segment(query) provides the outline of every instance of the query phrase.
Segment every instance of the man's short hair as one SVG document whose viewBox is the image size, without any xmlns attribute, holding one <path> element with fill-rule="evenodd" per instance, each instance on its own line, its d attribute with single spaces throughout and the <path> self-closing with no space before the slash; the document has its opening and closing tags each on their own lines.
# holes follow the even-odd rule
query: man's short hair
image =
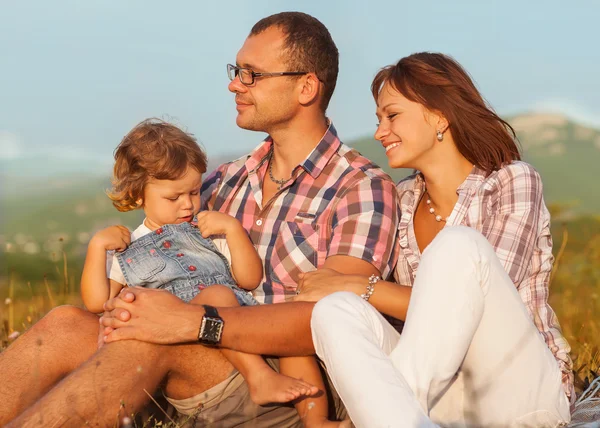
<svg viewBox="0 0 600 428">
<path fill-rule="evenodd" d="M 286 36 L 284 46 L 287 52 L 288 58 L 287 63 L 290 69 L 286 71 L 299 71 L 314 72 L 324 86 L 324 92 L 321 102 L 322 111 L 326 110 L 335 88 L 338 74 L 339 52 L 327 28 L 317 19 L 307 14 L 299 12 L 282 12 L 262 19 L 255 24 L 250 32 L 250 36 L 256 35 L 274 26 L 280 28 Z"/>
</svg>

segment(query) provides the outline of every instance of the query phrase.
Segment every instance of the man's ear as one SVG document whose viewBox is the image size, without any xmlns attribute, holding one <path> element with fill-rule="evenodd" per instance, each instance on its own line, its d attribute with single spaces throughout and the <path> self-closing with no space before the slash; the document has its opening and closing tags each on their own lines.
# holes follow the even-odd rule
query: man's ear
<svg viewBox="0 0 600 428">
<path fill-rule="evenodd" d="M 322 91 L 322 84 L 317 77 L 316 74 L 311 72 L 306 75 L 301 81 L 303 82 L 300 90 L 299 99 L 300 104 L 305 105 L 309 105 L 319 100 L 319 96 Z"/>
</svg>

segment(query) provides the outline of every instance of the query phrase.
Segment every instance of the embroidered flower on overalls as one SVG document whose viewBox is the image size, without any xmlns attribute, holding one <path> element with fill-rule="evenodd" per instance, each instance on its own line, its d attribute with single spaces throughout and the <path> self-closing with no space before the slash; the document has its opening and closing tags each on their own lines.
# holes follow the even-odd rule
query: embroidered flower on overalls
<svg viewBox="0 0 600 428">
<path fill-rule="evenodd" d="M 168 249 L 171 248 L 171 244 L 172 245 L 170 241 L 166 241 L 163 243 L 163 247 Z"/>
<path fill-rule="evenodd" d="M 179 253 L 175 255 L 178 257 L 182 257 L 185 255 L 183 253 Z"/>
<path fill-rule="evenodd" d="M 196 271 L 197 268 L 194 266 L 192 265 L 188 267 L 188 270 L 191 271 Z"/>
<path fill-rule="evenodd" d="M 156 234 L 160 234 L 163 233 L 163 229 L 162 228 L 158 228 L 155 232 Z"/>
</svg>

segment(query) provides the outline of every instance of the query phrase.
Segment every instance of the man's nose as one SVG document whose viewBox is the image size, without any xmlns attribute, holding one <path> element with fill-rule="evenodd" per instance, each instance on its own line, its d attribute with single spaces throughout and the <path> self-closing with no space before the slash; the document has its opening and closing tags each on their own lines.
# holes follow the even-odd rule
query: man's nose
<svg viewBox="0 0 600 428">
<path fill-rule="evenodd" d="M 231 81 L 230 82 L 228 86 L 229 91 L 233 93 L 242 93 L 247 91 L 247 87 L 243 84 L 242 84 L 238 75 Z"/>
</svg>

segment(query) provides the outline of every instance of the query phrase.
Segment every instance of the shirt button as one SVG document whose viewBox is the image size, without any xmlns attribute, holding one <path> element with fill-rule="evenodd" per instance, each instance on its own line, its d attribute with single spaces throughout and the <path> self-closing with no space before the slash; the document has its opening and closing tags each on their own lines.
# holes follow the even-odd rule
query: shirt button
<svg viewBox="0 0 600 428">
<path fill-rule="evenodd" d="M 378 257 L 377 256 L 373 256 L 373 261 L 377 261 L 378 259 Z"/>
<path fill-rule="evenodd" d="M 259 219 L 256 221 L 256 225 L 258 226 L 261 226 L 263 222 L 261 219 Z"/>
</svg>

